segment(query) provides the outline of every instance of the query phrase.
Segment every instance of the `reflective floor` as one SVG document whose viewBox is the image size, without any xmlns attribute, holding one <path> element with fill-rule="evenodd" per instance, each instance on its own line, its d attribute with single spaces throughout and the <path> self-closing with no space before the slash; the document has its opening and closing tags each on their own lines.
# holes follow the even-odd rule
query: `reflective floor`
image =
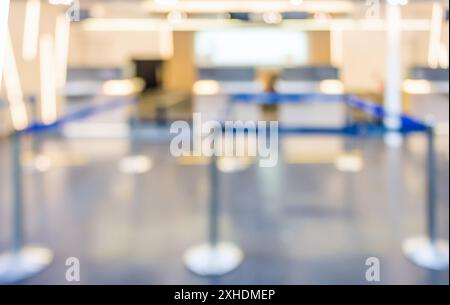
<svg viewBox="0 0 450 305">
<path fill-rule="evenodd" d="M 449 272 L 430 272 L 413 265 L 401 253 L 403 239 L 425 233 L 425 145 L 420 135 L 407 139 L 401 148 L 388 148 L 381 139 L 341 139 L 345 151 L 358 151 L 364 163 L 360 172 L 342 172 L 330 161 L 307 158 L 293 159 L 288 157 L 296 146 L 285 139 L 281 148 L 283 156 L 276 168 L 264 169 L 254 164 L 244 171 L 220 174 L 222 211 L 222 237 L 240 245 L 245 253 L 245 261 L 236 271 L 219 278 L 203 278 L 190 273 L 182 264 L 182 254 L 188 248 L 207 239 L 208 166 L 201 162 L 181 162 L 170 155 L 168 138 L 155 131 L 148 137 L 141 137 L 131 143 L 126 140 L 71 140 L 49 135 L 24 139 L 24 186 L 27 240 L 31 243 L 46 244 L 55 251 L 55 259 L 49 268 L 24 284 L 70 284 L 65 279 L 67 257 L 77 257 L 81 261 L 81 284 L 361 284 L 365 284 L 366 259 L 374 256 L 381 260 L 381 284 L 449 284 Z M 9 244 L 11 191 L 9 141 L 0 140 L 0 250 L 6 250 Z M 449 238 L 448 137 L 439 140 L 439 232 L 442 237 Z M 119 161 L 128 154 L 151 157 L 150 171 L 137 175 L 120 172 Z M 314 139 L 328 143 L 330 139 Z M 36 163 L 36 154 L 42 154 Z"/>
</svg>

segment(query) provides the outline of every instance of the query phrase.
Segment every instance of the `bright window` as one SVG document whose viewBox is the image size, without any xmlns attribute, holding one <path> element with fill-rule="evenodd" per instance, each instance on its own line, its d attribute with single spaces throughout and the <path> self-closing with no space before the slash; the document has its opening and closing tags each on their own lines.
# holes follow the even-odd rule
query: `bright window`
<svg viewBox="0 0 450 305">
<path fill-rule="evenodd" d="M 196 59 L 198 66 L 273 66 L 296 65 L 306 64 L 308 60 L 308 38 L 306 33 L 298 31 L 293 31 L 273 29 L 240 29 L 236 30 L 216 31 L 205 31 L 196 33 L 195 45 Z"/>
</svg>

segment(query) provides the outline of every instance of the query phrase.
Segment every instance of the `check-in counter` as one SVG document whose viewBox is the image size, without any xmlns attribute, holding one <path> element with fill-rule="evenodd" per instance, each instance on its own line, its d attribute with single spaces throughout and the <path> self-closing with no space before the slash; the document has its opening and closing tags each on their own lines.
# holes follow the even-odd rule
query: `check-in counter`
<svg viewBox="0 0 450 305">
<path fill-rule="evenodd" d="M 203 120 L 218 120 L 222 119 L 241 120 L 257 120 L 262 118 L 261 107 L 257 105 L 253 105 L 237 104 L 230 108 L 229 95 L 241 93 L 259 93 L 263 92 L 263 85 L 257 78 L 255 69 L 251 67 L 222 67 L 220 68 L 200 68 L 198 71 L 198 80 L 194 86 L 194 112 L 201 113 Z"/>
</svg>

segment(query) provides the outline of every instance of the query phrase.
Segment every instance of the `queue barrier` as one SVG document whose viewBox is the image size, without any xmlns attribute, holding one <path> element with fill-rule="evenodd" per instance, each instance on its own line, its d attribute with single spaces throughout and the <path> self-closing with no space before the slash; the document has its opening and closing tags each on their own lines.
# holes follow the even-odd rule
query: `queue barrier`
<svg viewBox="0 0 450 305">
<path fill-rule="evenodd" d="M 24 233 L 23 189 L 21 157 L 22 153 L 22 149 L 21 145 L 23 136 L 28 134 L 39 133 L 60 127 L 67 123 L 84 119 L 103 113 L 131 105 L 139 100 L 135 98 L 120 98 L 98 105 L 84 108 L 63 117 L 51 124 L 35 123 L 30 124 L 26 129 L 12 132 L 10 136 L 11 144 L 10 144 L 12 167 L 11 175 L 13 203 L 12 202 L 11 233 L 11 246 L 9 251 L 0 255 L 0 284 L 16 283 L 28 279 L 44 270 L 52 261 L 54 256 L 53 251 L 46 247 L 37 245 L 30 245 L 26 243 Z"/>
<path fill-rule="evenodd" d="M 437 231 L 437 196 L 435 130 L 433 125 L 401 113 L 398 117 L 402 126 L 397 130 L 391 130 L 378 123 L 365 123 L 349 122 L 344 126 L 337 128 L 326 128 L 302 126 L 292 127 L 279 126 L 279 134 L 328 134 L 348 136 L 382 136 L 393 132 L 405 135 L 413 133 L 424 133 L 427 138 L 427 217 L 427 235 L 423 237 L 414 237 L 406 239 L 403 243 L 402 248 L 406 257 L 419 266 L 433 270 L 446 270 L 449 265 L 449 245 L 448 240 L 439 239 Z M 186 266 L 194 273 L 205 276 L 217 276 L 226 274 L 236 269 L 243 260 L 243 251 L 233 243 L 220 241 L 219 225 L 220 215 L 220 204 L 218 196 L 220 180 L 217 164 L 217 158 L 213 156 L 211 165 L 210 180 L 209 239 L 207 243 L 190 248 L 185 254 L 184 259 Z M 280 94 L 276 93 L 254 94 L 231 94 L 227 114 L 234 103 L 249 103 L 263 105 L 275 105 L 283 103 L 329 102 L 341 102 L 352 108 L 362 111 L 377 119 L 384 119 L 388 116 L 383 107 L 351 95 L 301 94 Z M 249 132 L 249 128 L 233 128 L 233 133 L 242 133 Z M 222 131 L 226 130 L 222 121 Z M 258 132 L 258 126 L 252 132 Z"/>
</svg>

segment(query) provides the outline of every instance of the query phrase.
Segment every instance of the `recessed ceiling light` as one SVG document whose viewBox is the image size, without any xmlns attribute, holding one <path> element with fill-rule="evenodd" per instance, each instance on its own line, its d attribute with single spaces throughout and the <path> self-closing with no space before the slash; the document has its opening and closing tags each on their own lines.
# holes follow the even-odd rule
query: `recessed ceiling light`
<svg viewBox="0 0 450 305">
<path fill-rule="evenodd" d="M 171 23 L 179 23 L 187 19 L 188 17 L 186 13 L 179 11 L 171 11 L 167 16 L 167 20 Z"/>
<path fill-rule="evenodd" d="M 155 4 L 160 5 L 173 5 L 177 4 L 178 0 L 154 0 Z"/>
<path fill-rule="evenodd" d="M 263 21 L 268 24 L 278 24 L 282 22 L 283 20 L 283 18 L 281 14 L 277 12 L 268 12 L 263 14 Z"/>
</svg>

